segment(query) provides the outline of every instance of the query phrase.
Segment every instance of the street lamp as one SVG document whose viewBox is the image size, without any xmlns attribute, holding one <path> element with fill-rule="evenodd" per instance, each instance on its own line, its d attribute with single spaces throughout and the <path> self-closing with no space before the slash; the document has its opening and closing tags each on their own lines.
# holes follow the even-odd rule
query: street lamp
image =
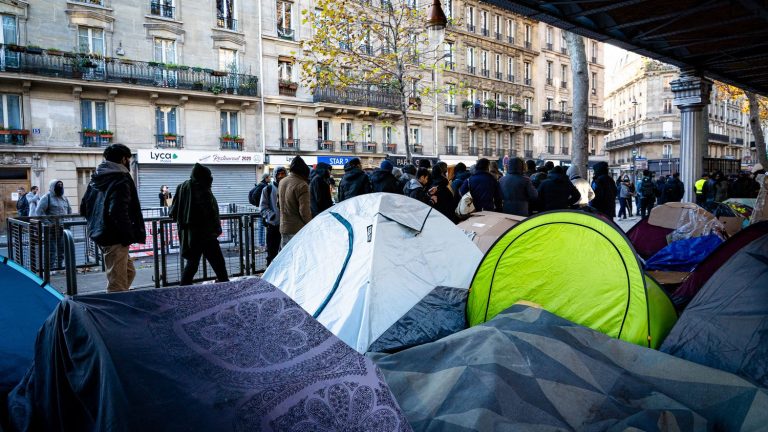
<svg viewBox="0 0 768 432">
<path fill-rule="evenodd" d="M 633 124 L 632 145 L 632 185 L 636 184 L 637 172 L 636 159 L 637 155 L 636 138 L 637 111 L 637 107 L 638 103 L 634 95 L 631 100 L 631 102 L 634 108 Z"/>
<path fill-rule="evenodd" d="M 440 0 L 434 0 L 430 7 L 427 14 L 427 20 L 426 25 L 429 39 L 437 47 L 441 46 L 445 36 L 445 29 L 447 25 L 447 18 L 441 6 Z"/>
</svg>

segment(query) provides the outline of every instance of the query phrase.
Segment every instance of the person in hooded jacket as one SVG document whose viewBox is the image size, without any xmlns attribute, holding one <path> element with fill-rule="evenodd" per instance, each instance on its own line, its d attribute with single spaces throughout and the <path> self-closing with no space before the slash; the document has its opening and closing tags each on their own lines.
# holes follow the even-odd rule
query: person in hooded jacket
<svg viewBox="0 0 768 432">
<path fill-rule="evenodd" d="M 477 212 L 484 211 L 501 211 L 502 207 L 502 197 L 499 185 L 494 176 L 489 172 L 490 162 L 487 158 L 480 158 L 475 165 L 475 173 L 466 180 L 462 185 L 459 191 L 461 196 L 471 191 L 474 206 Z"/>
<path fill-rule="evenodd" d="M 80 205 L 80 214 L 86 218 L 89 236 L 99 247 L 103 253 L 107 282 L 107 292 L 128 291 L 133 281 L 136 273 L 133 261 L 129 254 L 129 245 L 136 243 L 146 243 L 146 231 L 136 186 L 129 172 L 132 151 L 123 144 L 112 144 L 103 151 L 104 161 L 99 164 L 91 178 Z"/>
<path fill-rule="evenodd" d="M 286 177 L 287 173 L 285 167 L 276 167 L 273 178 L 273 183 L 266 186 L 261 193 L 261 198 L 259 206 L 266 230 L 267 267 L 269 266 L 279 252 L 281 240 L 280 228 L 279 191 L 279 185 L 282 179 Z"/>
<path fill-rule="evenodd" d="M 436 200 L 433 203 L 434 208 L 449 219 L 455 223 L 458 222 L 456 215 L 455 216 L 454 195 L 450 189 L 448 179 L 444 176 L 442 167 L 438 163 L 432 170 L 431 185 L 434 190 L 432 197 Z"/>
<path fill-rule="evenodd" d="M 71 214 L 72 210 L 69 202 L 67 198 L 64 194 L 64 189 L 63 182 L 57 179 L 53 179 L 49 184 L 49 191 L 41 198 L 35 211 L 35 216 L 41 217 L 50 216 L 62 216 Z M 64 260 L 64 239 L 63 228 L 59 221 L 51 219 L 54 228 L 50 231 L 49 261 L 52 267 L 57 268 L 62 268 Z"/>
<path fill-rule="evenodd" d="M 538 197 L 538 191 L 534 188 L 530 179 L 524 175 L 524 161 L 520 158 L 516 157 L 509 160 L 508 173 L 501 178 L 500 183 L 500 187 L 503 203 L 503 209 L 504 213 L 526 217 L 530 215 L 530 202 L 535 201 Z"/>
<path fill-rule="evenodd" d="M 593 166 L 594 174 L 592 188 L 594 192 L 594 197 L 590 203 L 590 205 L 604 215 L 612 219 L 616 216 L 616 205 L 617 189 L 616 184 L 609 174 L 608 162 L 598 162 Z"/>
<path fill-rule="evenodd" d="M 668 178 L 661 192 L 662 198 L 662 203 L 673 202 L 680 202 L 684 195 L 684 184 L 680 181 L 679 177 L 679 173 L 675 173 Z"/>
<path fill-rule="evenodd" d="M 581 198 L 575 205 L 579 208 L 583 208 L 589 205 L 589 203 L 594 197 L 594 192 L 589 182 L 580 176 L 575 165 L 572 165 L 567 169 L 566 174 L 575 187 L 580 192 Z"/>
<path fill-rule="evenodd" d="M 32 186 L 30 192 L 26 196 L 27 202 L 29 206 L 28 214 L 23 215 L 25 216 L 34 216 L 38 204 L 40 200 L 39 190 L 38 186 Z"/>
<path fill-rule="evenodd" d="M 372 189 L 370 180 L 368 176 L 362 169 L 360 158 L 353 158 L 345 164 L 344 169 L 345 173 L 338 187 L 338 202 L 364 194 L 371 193 Z"/>
<path fill-rule="evenodd" d="M 432 206 L 437 202 L 437 197 L 433 195 L 436 191 L 435 187 L 428 189 L 428 185 L 430 184 L 430 173 L 429 169 L 423 167 L 418 169 L 415 178 L 410 180 L 405 189 L 405 194 L 410 197 L 426 204 Z"/>
<path fill-rule="evenodd" d="M 524 175 L 529 178 L 536 174 L 537 170 L 535 161 L 528 159 L 525 163 L 526 167 Z"/>
<path fill-rule="evenodd" d="M 310 175 L 310 170 L 306 163 L 300 156 L 296 156 L 292 160 L 289 167 L 290 174 L 279 183 L 279 198 L 281 247 L 282 250 L 294 236 L 312 219 L 308 176 Z"/>
<path fill-rule="evenodd" d="M 565 172 L 561 166 L 555 166 L 549 173 L 547 179 L 543 181 L 538 188 L 538 208 L 542 211 L 561 210 L 568 209 L 580 200 L 581 195 L 577 188 L 574 186 L 565 174 Z"/>
<path fill-rule="evenodd" d="M 402 169 L 402 174 L 399 181 L 401 188 L 403 194 L 408 195 L 407 188 L 410 181 L 416 179 L 416 175 L 417 171 L 415 166 L 411 164 L 406 164 Z"/>
<path fill-rule="evenodd" d="M 372 190 L 372 192 L 385 192 L 398 194 L 402 194 L 403 192 L 398 179 L 394 176 L 392 172 L 394 168 L 393 164 L 387 160 L 383 160 L 381 163 L 379 168 L 370 175 L 370 179 Z"/>
<path fill-rule="evenodd" d="M 471 175 L 464 163 L 460 162 L 454 167 L 453 179 L 451 181 L 451 187 L 454 194 L 454 209 L 458 206 L 461 195 L 459 192 L 462 185 Z"/>
<path fill-rule="evenodd" d="M 178 227 L 181 255 L 186 261 L 180 281 L 180 285 L 190 285 L 198 269 L 201 257 L 205 257 L 216 274 L 216 282 L 225 282 L 229 280 L 225 260 L 221 250 L 218 238 L 222 231 L 217 201 L 211 190 L 213 179 L 210 169 L 196 162 L 193 167 L 189 179 L 177 186 L 174 201 L 168 215 L 177 223 Z"/>
<path fill-rule="evenodd" d="M 317 163 L 310 181 L 309 190 L 310 188 L 310 209 L 313 218 L 327 209 L 333 206 L 333 201 L 331 193 L 331 186 L 329 182 L 331 175 L 332 166 L 323 162 Z"/>
</svg>

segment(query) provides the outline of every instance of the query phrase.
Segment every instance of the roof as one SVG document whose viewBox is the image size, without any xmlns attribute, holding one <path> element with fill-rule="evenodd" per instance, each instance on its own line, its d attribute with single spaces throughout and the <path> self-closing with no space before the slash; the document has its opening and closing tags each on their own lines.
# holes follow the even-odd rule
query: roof
<svg viewBox="0 0 768 432">
<path fill-rule="evenodd" d="M 485 0 L 489 3 L 578 34 L 683 68 L 692 67 L 708 76 L 764 95 L 768 95 L 768 13 L 765 2 L 753 0 L 721 1 L 717 0 L 680 0 L 672 2 L 664 0 L 578 0 L 574 1 L 498 0 Z"/>
</svg>

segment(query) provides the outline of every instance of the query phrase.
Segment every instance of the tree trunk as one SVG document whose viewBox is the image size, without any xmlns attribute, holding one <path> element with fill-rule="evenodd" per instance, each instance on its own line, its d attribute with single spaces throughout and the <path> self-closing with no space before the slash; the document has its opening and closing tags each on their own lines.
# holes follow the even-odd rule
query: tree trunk
<svg viewBox="0 0 768 432">
<path fill-rule="evenodd" d="M 745 92 L 749 103 L 749 120 L 755 143 L 757 162 L 761 164 L 763 168 L 768 169 L 768 159 L 766 155 L 766 148 L 765 139 L 760 120 L 760 109 L 756 94 L 751 92 Z"/>
<path fill-rule="evenodd" d="M 587 178 L 588 164 L 588 111 L 589 73 L 587 64 L 584 40 L 581 36 L 567 31 L 566 39 L 570 56 L 572 75 L 573 96 L 572 131 L 573 135 L 572 146 L 572 165 L 576 167 L 579 175 L 583 178 Z"/>
</svg>

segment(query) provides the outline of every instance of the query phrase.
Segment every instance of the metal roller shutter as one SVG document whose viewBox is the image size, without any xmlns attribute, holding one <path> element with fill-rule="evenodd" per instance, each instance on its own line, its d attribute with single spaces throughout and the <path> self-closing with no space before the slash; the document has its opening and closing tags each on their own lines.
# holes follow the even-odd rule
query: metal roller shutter
<svg viewBox="0 0 768 432">
<path fill-rule="evenodd" d="M 219 204 L 239 203 L 248 204 L 248 194 L 257 181 L 256 167 L 247 165 L 206 165 L 212 171 L 213 179 L 212 190 Z M 182 165 L 173 166 L 169 165 L 139 165 L 139 196 L 143 207 L 159 207 L 159 201 L 158 194 L 162 185 L 168 185 L 172 195 L 179 184 L 189 179 L 192 166 Z"/>
</svg>

